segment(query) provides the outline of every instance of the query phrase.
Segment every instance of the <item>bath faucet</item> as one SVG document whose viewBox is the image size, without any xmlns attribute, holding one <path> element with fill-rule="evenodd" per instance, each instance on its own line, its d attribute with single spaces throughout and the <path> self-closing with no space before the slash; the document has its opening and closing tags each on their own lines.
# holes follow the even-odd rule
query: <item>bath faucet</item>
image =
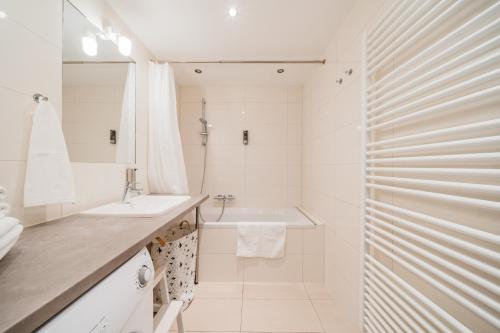
<svg viewBox="0 0 500 333">
<path fill-rule="evenodd" d="M 126 173 L 126 184 L 124 192 L 122 198 L 122 203 L 130 203 L 129 200 L 129 193 L 134 193 L 138 195 L 142 194 L 142 189 L 138 188 L 137 189 L 136 174 L 137 168 L 127 168 Z"/>
</svg>

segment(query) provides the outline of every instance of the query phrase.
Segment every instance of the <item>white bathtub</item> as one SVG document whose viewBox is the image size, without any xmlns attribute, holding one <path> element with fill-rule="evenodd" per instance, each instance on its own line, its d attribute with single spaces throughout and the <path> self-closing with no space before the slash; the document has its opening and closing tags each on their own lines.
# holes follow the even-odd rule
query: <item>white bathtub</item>
<svg viewBox="0 0 500 333">
<path fill-rule="evenodd" d="M 239 222 L 284 222 L 287 224 L 287 228 L 314 228 L 315 223 L 297 208 L 226 208 L 223 216 L 220 222 L 216 222 L 221 212 L 221 208 L 217 207 L 201 208 L 203 220 L 204 219 L 203 227 L 208 228 L 227 228 L 236 227 Z"/>
<path fill-rule="evenodd" d="M 221 222 L 215 222 L 221 211 L 218 207 L 204 207 L 200 210 L 206 222 L 201 224 L 200 233 L 200 282 L 218 282 L 223 281 L 230 282 L 269 282 L 286 283 L 307 282 L 322 283 L 324 268 L 323 262 L 324 240 L 323 225 L 317 225 L 297 208 L 280 208 L 276 209 L 260 208 L 227 208 Z M 285 222 L 287 226 L 286 244 L 284 258 L 276 259 L 254 258 L 242 258 L 236 256 L 237 240 L 237 228 L 238 222 Z"/>
</svg>

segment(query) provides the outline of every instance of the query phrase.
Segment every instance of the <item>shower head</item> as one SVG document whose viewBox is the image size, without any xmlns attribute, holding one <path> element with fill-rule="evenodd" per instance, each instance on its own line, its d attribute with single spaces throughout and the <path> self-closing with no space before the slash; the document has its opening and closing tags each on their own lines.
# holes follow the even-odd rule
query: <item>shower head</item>
<svg viewBox="0 0 500 333">
<path fill-rule="evenodd" d="M 199 118 L 199 121 L 204 125 L 208 124 L 207 123 L 207 120 L 203 118 Z"/>
</svg>

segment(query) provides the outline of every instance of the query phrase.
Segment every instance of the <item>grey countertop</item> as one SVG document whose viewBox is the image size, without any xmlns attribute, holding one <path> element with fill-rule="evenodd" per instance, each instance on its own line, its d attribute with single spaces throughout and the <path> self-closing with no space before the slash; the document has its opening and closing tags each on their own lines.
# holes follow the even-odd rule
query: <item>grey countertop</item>
<svg viewBox="0 0 500 333">
<path fill-rule="evenodd" d="M 37 328 L 129 259 L 161 233 L 180 221 L 184 215 L 198 206 L 208 198 L 204 195 L 195 195 L 189 200 L 160 216 L 152 218 L 95 217 L 80 215 L 70 216 L 25 229 L 16 245 L 0 262 L 0 332 L 30 332 Z"/>
</svg>

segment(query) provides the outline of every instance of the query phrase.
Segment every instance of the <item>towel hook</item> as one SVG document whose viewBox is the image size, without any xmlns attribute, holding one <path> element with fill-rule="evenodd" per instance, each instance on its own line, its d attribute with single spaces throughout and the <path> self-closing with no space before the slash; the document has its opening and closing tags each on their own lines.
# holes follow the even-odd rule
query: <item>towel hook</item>
<svg viewBox="0 0 500 333">
<path fill-rule="evenodd" d="M 40 100 L 47 101 L 48 101 L 48 97 L 42 95 L 42 94 L 37 93 L 33 95 L 33 99 L 36 103 L 40 103 Z"/>
</svg>

